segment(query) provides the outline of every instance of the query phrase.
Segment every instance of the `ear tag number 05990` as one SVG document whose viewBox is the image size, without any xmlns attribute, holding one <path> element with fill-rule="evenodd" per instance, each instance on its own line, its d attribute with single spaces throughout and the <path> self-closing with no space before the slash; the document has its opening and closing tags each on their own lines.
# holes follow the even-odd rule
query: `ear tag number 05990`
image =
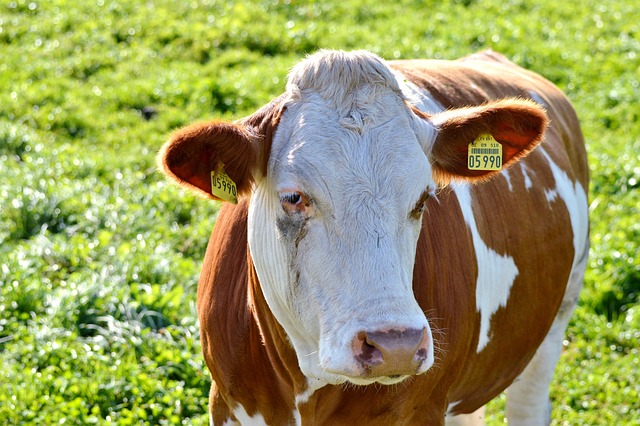
<svg viewBox="0 0 640 426">
<path fill-rule="evenodd" d="M 481 134 L 472 142 L 468 145 L 468 170 L 501 170 L 502 166 L 502 145 L 494 139 L 491 134 Z"/>
<path fill-rule="evenodd" d="M 237 205 L 237 187 L 235 182 L 228 176 L 224 170 L 224 165 L 221 163 L 217 170 L 211 171 L 211 193 L 220 199 Z"/>
</svg>

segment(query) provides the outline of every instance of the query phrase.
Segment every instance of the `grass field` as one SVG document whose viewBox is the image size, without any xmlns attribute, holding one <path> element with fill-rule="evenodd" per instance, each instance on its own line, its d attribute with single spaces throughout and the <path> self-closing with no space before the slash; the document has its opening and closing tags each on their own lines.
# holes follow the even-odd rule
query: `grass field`
<svg viewBox="0 0 640 426">
<path fill-rule="evenodd" d="M 300 57 L 319 48 L 366 48 L 386 58 L 456 58 L 488 47 L 499 51 L 525 67 L 545 75 L 569 95 L 580 116 L 588 146 L 592 179 L 590 197 L 592 247 L 585 289 L 569 330 L 552 390 L 554 425 L 640 425 L 640 24 L 636 0 L 586 0 L 578 2 L 507 0 L 501 2 L 403 0 L 395 2 L 352 0 L 298 1 L 294 0 L 234 1 L 16 0 L 0 4 L 0 366 L 0 424 L 208 424 L 206 412 L 209 378 L 200 353 L 195 297 L 199 267 L 219 205 L 193 197 L 167 183 L 155 170 L 154 155 L 172 129 L 196 120 L 214 117 L 235 118 L 249 113 L 283 91 L 287 71 Z M 503 424 L 503 397 L 490 403 L 488 424 Z"/>
</svg>

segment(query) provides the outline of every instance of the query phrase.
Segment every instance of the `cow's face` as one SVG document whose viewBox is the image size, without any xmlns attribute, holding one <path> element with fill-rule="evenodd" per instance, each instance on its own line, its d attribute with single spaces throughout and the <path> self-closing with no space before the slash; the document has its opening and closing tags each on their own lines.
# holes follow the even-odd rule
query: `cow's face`
<svg viewBox="0 0 640 426">
<path fill-rule="evenodd" d="M 250 204 L 249 243 L 264 294 L 274 314 L 287 332 L 296 350 L 303 372 L 309 376 L 333 383 L 349 380 L 355 383 L 393 383 L 411 374 L 425 372 L 433 364 L 433 346 L 429 325 L 412 292 L 413 266 L 425 200 L 435 189 L 424 143 L 432 136 L 424 122 L 414 115 L 402 97 L 396 80 L 380 61 L 371 62 L 370 73 L 365 74 L 359 69 L 335 68 L 337 58 L 325 57 L 323 62 L 306 62 L 292 72 L 288 89 L 290 95 L 273 140 L 266 178 L 257 182 Z M 319 73 L 325 74 L 326 83 L 313 78 Z M 347 89 L 332 86 L 340 79 Z M 389 366 L 385 358 L 395 358 Z M 326 68 L 315 71 L 313 65 Z"/>
<path fill-rule="evenodd" d="M 410 106 L 402 94 L 400 84 L 382 60 L 368 53 L 321 52 L 304 61 L 292 71 L 284 98 L 276 106 L 234 126 L 220 123 L 197 125 L 178 132 L 163 151 L 162 164 L 166 172 L 181 183 L 209 193 L 208 173 L 223 162 L 228 174 L 238 182 L 240 193 L 251 193 L 249 213 L 249 246 L 263 293 L 273 315 L 286 332 L 296 352 L 303 374 L 322 383 L 397 383 L 408 376 L 425 372 L 433 363 L 433 342 L 429 324 L 412 291 L 413 266 L 425 202 L 435 189 L 453 177 L 474 181 L 487 173 L 467 170 L 467 146 L 478 134 L 491 133 L 503 144 L 504 163 L 509 163 L 539 141 L 546 122 L 545 114 L 528 102 L 511 100 L 474 108 L 449 111 L 433 117 L 424 116 Z M 270 110 L 280 111 L 279 119 L 269 119 Z"/>
</svg>

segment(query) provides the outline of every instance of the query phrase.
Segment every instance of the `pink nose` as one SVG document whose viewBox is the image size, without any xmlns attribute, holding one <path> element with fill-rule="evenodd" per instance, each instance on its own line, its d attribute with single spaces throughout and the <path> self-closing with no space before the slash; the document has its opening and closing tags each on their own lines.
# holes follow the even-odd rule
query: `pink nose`
<svg viewBox="0 0 640 426">
<path fill-rule="evenodd" d="M 401 330 L 391 329 L 383 331 L 361 332 L 353 339 L 352 346 L 355 359 L 364 370 L 363 376 L 372 377 L 407 375 L 415 374 L 428 356 L 429 341 L 426 328 L 424 329 L 405 329 Z"/>
</svg>

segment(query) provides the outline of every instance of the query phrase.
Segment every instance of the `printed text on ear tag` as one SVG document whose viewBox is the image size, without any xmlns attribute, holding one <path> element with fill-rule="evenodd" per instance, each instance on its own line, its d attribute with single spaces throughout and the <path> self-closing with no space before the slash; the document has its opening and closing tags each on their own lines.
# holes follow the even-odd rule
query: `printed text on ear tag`
<svg viewBox="0 0 640 426">
<path fill-rule="evenodd" d="M 502 145 L 494 139 L 492 135 L 488 134 L 481 134 L 472 142 L 468 145 L 468 170 L 501 170 L 502 166 Z"/>
<path fill-rule="evenodd" d="M 225 173 L 223 164 L 220 164 L 217 170 L 211 171 L 211 193 L 220 199 L 237 205 L 237 187 L 235 182 Z"/>
</svg>

